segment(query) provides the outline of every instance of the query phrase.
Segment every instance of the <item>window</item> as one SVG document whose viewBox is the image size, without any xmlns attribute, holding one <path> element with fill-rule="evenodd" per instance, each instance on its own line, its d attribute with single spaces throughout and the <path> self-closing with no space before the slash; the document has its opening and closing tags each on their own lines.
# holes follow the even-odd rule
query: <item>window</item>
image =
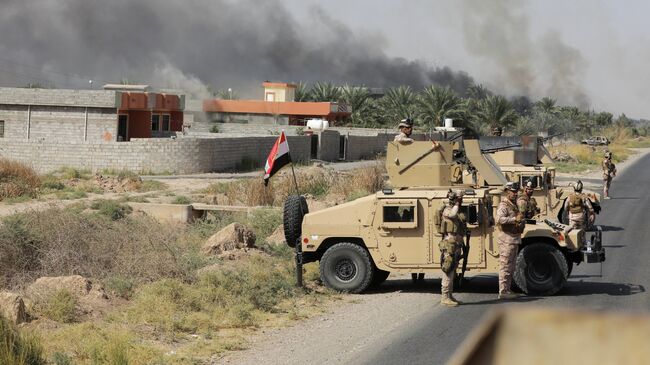
<svg viewBox="0 0 650 365">
<path fill-rule="evenodd" d="M 380 208 L 382 217 L 381 227 L 385 229 L 413 229 L 418 227 L 418 205 L 417 200 L 413 199 L 404 200 L 400 199 L 401 200 L 389 200 L 383 201 Z"/>
<path fill-rule="evenodd" d="M 162 130 L 165 131 L 170 131 L 170 115 L 162 115 Z"/>
<path fill-rule="evenodd" d="M 534 189 L 542 188 L 542 183 L 543 181 L 541 176 L 537 175 L 527 176 L 523 176 L 523 174 L 520 178 L 520 186 L 523 188 L 527 182 L 527 181 L 531 181 Z"/>
<path fill-rule="evenodd" d="M 415 206 L 384 206 L 383 209 L 384 218 L 384 222 L 394 223 L 397 222 L 414 222 L 414 216 Z"/>
<path fill-rule="evenodd" d="M 0 138 L 4 138 L 4 134 L 5 122 L 2 120 L 0 120 Z"/>
<path fill-rule="evenodd" d="M 269 102 L 274 102 L 275 100 L 275 93 L 273 92 L 267 92 L 265 96 L 265 100 Z"/>
<path fill-rule="evenodd" d="M 155 115 L 155 114 L 151 116 L 151 130 L 154 131 L 159 131 L 160 129 L 160 115 Z"/>
</svg>

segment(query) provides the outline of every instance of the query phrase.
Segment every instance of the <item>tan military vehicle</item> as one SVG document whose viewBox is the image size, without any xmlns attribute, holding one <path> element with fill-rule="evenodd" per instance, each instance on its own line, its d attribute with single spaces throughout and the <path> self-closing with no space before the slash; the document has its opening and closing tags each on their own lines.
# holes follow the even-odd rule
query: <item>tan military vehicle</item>
<svg viewBox="0 0 650 365">
<path fill-rule="evenodd" d="M 568 225 L 568 215 L 564 208 L 565 201 L 573 191 L 572 185 L 558 186 L 555 181 L 555 168 L 551 166 L 553 161 L 548 151 L 539 140 L 540 139 L 529 137 L 516 137 L 523 141 L 524 147 L 511 149 L 507 148 L 489 154 L 509 181 L 518 181 L 522 187 L 526 181 L 532 181 L 535 190 L 533 194 L 537 201 L 540 209 L 539 217 L 549 217 Z M 587 189 L 583 189 L 583 193 L 589 198 L 596 214 L 601 212 L 601 194 Z M 500 140 L 494 136 L 486 139 L 494 144 L 485 146 L 482 150 L 496 149 L 494 142 Z M 502 137 L 503 145 L 513 144 L 512 137 Z M 488 181 L 489 185 L 498 185 L 499 181 Z"/>
<path fill-rule="evenodd" d="M 460 156 L 458 145 L 450 142 L 439 142 L 436 148 L 429 142 L 414 142 L 406 145 L 392 142 L 388 144 L 386 163 L 392 188 L 343 204 L 308 214 L 304 198 L 297 196 L 290 196 L 284 206 L 284 228 L 287 242 L 299 252 L 298 263 L 320 261 L 320 276 L 325 285 L 337 290 L 357 293 L 384 281 L 390 272 L 440 274 L 441 258 L 438 243 L 441 239 L 435 223 L 440 207 L 446 202 L 448 189 L 464 190 L 462 208 L 466 216 L 469 235 L 459 270 L 462 277 L 466 271 L 472 274 L 497 273 L 499 253 L 494 222 L 494 215 L 503 190 L 462 182 L 462 163 L 454 156 Z M 584 252 L 585 234 L 584 230 L 573 230 L 566 234 L 561 224 L 548 224 L 538 221 L 529 221 L 524 232 L 514 278 L 516 285 L 527 294 L 552 295 L 563 287 L 574 263 L 604 261 L 605 253 L 601 243 L 602 233 L 598 231 L 591 239 L 591 251 Z M 490 157 L 480 153 L 477 141 L 465 140 L 465 156 L 481 174 L 506 184 L 506 179 Z"/>
</svg>

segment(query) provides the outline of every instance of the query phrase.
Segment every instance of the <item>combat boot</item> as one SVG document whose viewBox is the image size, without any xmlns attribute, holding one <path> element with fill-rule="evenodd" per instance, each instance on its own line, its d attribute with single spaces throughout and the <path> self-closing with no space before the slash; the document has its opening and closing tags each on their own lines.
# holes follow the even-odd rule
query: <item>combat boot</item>
<svg viewBox="0 0 650 365">
<path fill-rule="evenodd" d="M 451 300 L 459 304 L 463 304 L 463 302 L 457 299 L 452 295 L 454 294 L 450 294 L 449 297 Z"/>
<path fill-rule="evenodd" d="M 498 295 L 498 299 L 501 300 L 506 300 L 515 299 L 519 297 L 520 295 L 516 293 L 499 293 Z"/>
<path fill-rule="evenodd" d="M 459 305 L 459 303 L 451 298 L 449 295 L 443 295 L 441 298 L 440 304 L 445 306 L 454 307 Z"/>
</svg>

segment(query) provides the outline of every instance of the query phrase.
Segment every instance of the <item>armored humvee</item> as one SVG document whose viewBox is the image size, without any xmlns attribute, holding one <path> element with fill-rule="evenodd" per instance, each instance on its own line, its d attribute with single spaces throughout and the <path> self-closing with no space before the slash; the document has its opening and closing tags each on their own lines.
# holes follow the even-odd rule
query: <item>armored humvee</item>
<svg viewBox="0 0 650 365">
<path fill-rule="evenodd" d="M 520 137 L 482 137 L 480 145 L 482 151 L 499 150 L 489 154 L 509 181 L 517 181 L 523 186 L 524 182 L 529 180 L 533 183 L 534 189 L 533 195 L 539 203 L 540 212 L 539 217 L 550 217 L 568 225 L 568 215 L 564 208 L 564 203 L 573 190 L 571 186 L 558 186 L 555 181 L 555 168 L 551 166 L 553 161 L 548 151 L 537 137 L 526 136 Z M 601 212 L 601 194 L 587 189 L 583 189 L 583 193 L 589 198 L 596 214 Z M 514 148 L 499 148 L 499 146 L 512 146 L 518 145 Z M 497 181 L 487 181 L 489 185 L 500 183 Z M 594 229 L 591 225 L 588 229 Z"/>
<path fill-rule="evenodd" d="M 336 290 L 357 293 L 384 281 L 391 272 L 404 273 L 440 273 L 441 259 L 438 243 L 441 239 L 433 223 L 435 214 L 445 201 L 449 189 L 464 190 L 462 209 L 467 217 L 468 234 L 460 275 L 464 277 L 466 271 L 470 273 L 497 273 L 499 253 L 494 218 L 503 190 L 474 183 L 463 183 L 459 175 L 458 143 L 442 141 L 435 146 L 430 142 L 415 142 L 408 144 L 388 143 L 386 162 L 391 188 L 350 202 L 315 212 L 309 213 L 303 196 L 290 196 L 284 205 L 284 221 L 285 237 L 289 245 L 297 247 L 299 263 L 320 261 L 320 277 L 326 285 Z M 574 263 L 605 261 L 605 252 L 602 246 L 602 234 L 600 230 L 591 237 L 590 252 L 584 251 L 585 231 L 575 230 L 565 233 L 560 223 L 527 221 L 517 262 L 514 282 L 526 294 L 553 295 L 563 287 Z M 475 147 L 466 156 L 483 176 L 489 175 L 505 184 L 506 179 L 490 158 L 480 153 L 477 140 L 465 140 L 464 145 Z"/>
</svg>

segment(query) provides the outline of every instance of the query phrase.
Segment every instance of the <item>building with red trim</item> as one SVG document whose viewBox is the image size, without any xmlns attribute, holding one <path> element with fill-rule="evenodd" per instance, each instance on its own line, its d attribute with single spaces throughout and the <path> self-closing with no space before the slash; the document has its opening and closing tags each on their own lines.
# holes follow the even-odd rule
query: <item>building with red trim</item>
<svg viewBox="0 0 650 365">
<path fill-rule="evenodd" d="M 215 99 L 203 100 L 203 111 L 207 114 L 208 122 L 233 123 L 270 124 L 293 125 L 305 125 L 307 119 L 324 119 L 330 121 L 331 125 L 342 124 L 351 114 L 351 108 L 347 105 L 334 102 L 294 102 L 296 84 L 280 83 L 264 82 L 264 100 L 231 100 Z"/>
</svg>

